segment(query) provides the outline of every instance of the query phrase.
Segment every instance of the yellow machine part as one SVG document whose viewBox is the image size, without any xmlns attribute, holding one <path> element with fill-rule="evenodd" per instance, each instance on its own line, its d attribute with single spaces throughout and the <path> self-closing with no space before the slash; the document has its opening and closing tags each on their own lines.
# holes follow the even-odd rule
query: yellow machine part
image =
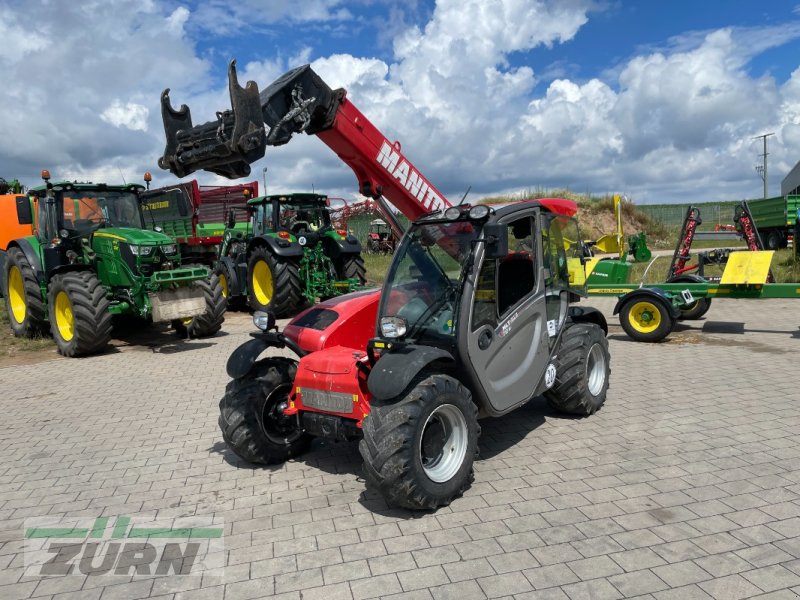
<svg viewBox="0 0 800 600">
<path fill-rule="evenodd" d="M 594 245 L 597 250 L 602 253 L 613 254 L 619 253 L 620 250 L 619 245 L 619 237 L 615 234 L 613 235 L 605 235 L 598 239 Z"/>
<path fill-rule="evenodd" d="M 739 252 L 732 252 L 729 256 L 727 264 L 721 278 L 720 284 L 762 284 L 766 283 L 770 269 L 770 265 L 774 255 L 774 251 L 743 251 Z"/>
<path fill-rule="evenodd" d="M 592 257 L 585 261 L 585 271 L 586 277 L 588 277 L 602 258 L 603 257 Z"/>
</svg>

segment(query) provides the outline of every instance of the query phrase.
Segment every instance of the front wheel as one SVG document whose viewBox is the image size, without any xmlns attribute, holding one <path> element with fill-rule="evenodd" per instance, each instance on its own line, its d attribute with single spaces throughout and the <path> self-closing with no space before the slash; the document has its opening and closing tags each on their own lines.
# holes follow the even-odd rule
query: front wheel
<svg viewBox="0 0 800 600">
<path fill-rule="evenodd" d="M 106 296 L 106 290 L 94 273 L 87 271 L 78 271 L 56 275 L 51 280 L 48 293 L 48 309 L 52 333 L 59 352 L 64 356 L 75 357 L 97 353 L 106 347 L 111 338 L 112 316 L 109 311 L 110 302 Z"/>
<path fill-rule="evenodd" d="M 223 293 L 223 286 L 216 274 L 211 274 L 208 278 L 196 281 L 191 284 L 202 290 L 206 308 L 203 314 L 181 321 L 177 321 L 173 324 L 180 337 L 199 338 L 209 337 L 215 334 L 221 329 L 227 305 L 227 301 Z"/>
<path fill-rule="evenodd" d="M 468 488 L 473 478 L 473 462 L 477 452 L 477 442 L 480 430 L 477 420 L 477 409 L 468 390 L 455 379 L 445 375 L 431 375 L 421 380 L 402 397 L 390 403 L 373 402 L 370 413 L 363 422 L 363 438 L 358 447 L 363 458 L 367 481 L 381 492 L 389 504 L 414 509 L 434 509 L 448 504 Z"/>
<path fill-rule="evenodd" d="M 610 370 L 610 356 L 607 340 L 601 327 L 591 323 L 576 323 L 569 326 L 563 333 L 555 362 L 556 372 L 556 379 L 553 387 L 544 394 L 546 400 L 551 407 L 558 411 L 573 415 L 588 416 L 594 414 L 605 402 L 609 384 Z"/>
<path fill-rule="evenodd" d="M 674 327 L 675 322 L 665 302 L 655 298 L 634 297 L 626 301 L 620 309 L 620 322 L 627 335 L 636 341 L 643 342 L 657 342 L 667 337 Z"/>
<path fill-rule="evenodd" d="M 301 303 L 302 296 L 300 279 L 297 264 L 290 260 L 277 257 L 264 246 L 255 249 L 252 253 L 248 262 L 248 300 L 252 309 L 262 311 L 271 311 L 278 316 L 285 316 L 297 311 Z"/>
<path fill-rule="evenodd" d="M 311 443 L 311 437 L 298 427 L 296 417 L 288 417 L 283 414 L 288 405 L 297 366 L 296 361 L 286 358 L 274 357 L 260 360 L 244 378 L 236 379 L 227 384 L 225 395 L 219 403 L 220 410 L 219 425 L 225 442 L 232 451 L 245 461 L 258 464 L 271 464 L 283 462 L 306 451 Z"/>
</svg>

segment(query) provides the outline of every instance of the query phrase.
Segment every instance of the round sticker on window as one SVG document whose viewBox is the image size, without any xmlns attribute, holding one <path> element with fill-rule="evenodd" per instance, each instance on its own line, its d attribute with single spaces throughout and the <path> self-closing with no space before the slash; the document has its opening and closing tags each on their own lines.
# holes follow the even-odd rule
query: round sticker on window
<svg viewBox="0 0 800 600">
<path fill-rule="evenodd" d="M 301 236 L 298 238 L 298 242 L 301 246 L 305 246 L 307 242 L 305 236 Z"/>
<path fill-rule="evenodd" d="M 551 363 L 547 366 L 544 379 L 546 388 L 550 388 L 554 385 L 556 378 L 556 369 L 555 365 Z"/>
</svg>

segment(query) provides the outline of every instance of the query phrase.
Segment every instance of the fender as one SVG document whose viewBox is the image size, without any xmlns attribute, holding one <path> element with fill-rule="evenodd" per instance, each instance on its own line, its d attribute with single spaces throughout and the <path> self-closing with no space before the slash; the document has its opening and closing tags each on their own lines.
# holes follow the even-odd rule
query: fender
<svg viewBox="0 0 800 600">
<path fill-rule="evenodd" d="M 394 350 L 381 356 L 371 370 L 368 379 L 368 389 L 374 398 L 380 400 L 389 400 L 400 395 L 423 369 L 434 361 L 443 359 L 449 362 L 455 363 L 454 357 L 448 352 L 438 348 L 427 346 L 408 345 Z"/>
<path fill-rule="evenodd" d="M 606 335 L 608 335 L 608 327 L 607 322 L 603 314 L 595 308 L 589 307 L 583 307 L 571 305 L 569 308 L 569 318 L 574 322 L 587 322 L 596 324 L 601 327 Z"/>
<path fill-rule="evenodd" d="M 343 255 L 361 254 L 362 250 L 362 247 L 359 241 L 355 236 L 348 234 L 345 240 L 334 239 L 331 237 L 325 237 L 323 242 L 325 245 L 326 254 L 332 259 L 338 258 Z"/>
<path fill-rule="evenodd" d="M 9 249 L 12 247 L 17 247 L 22 251 L 33 270 L 37 280 L 40 284 L 45 282 L 45 276 L 39 254 L 37 253 L 32 244 L 28 240 L 23 238 L 14 241 L 13 243 L 9 244 Z"/>
<path fill-rule="evenodd" d="M 246 376 L 251 370 L 257 359 L 268 347 L 275 347 L 280 349 L 287 347 L 301 358 L 308 353 L 282 334 L 275 331 L 260 333 L 251 333 L 252 339 L 239 346 L 231 355 L 226 364 L 226 371 L 231 378 L 238 379 Z"/>
<path fill-rule="evenodd" d="M 226 272 L 228 279 L 228 292 L 230 297 L 234 297 L 242 295 L 242 286 L 239 280 L 239 275 L 235 261 L 230 256 L 225 256 L 219 259 L 219 262 L 224 264 L 226 268 Z"/>
<path fill-rule="evenodd" d="M 668 280 L 667 283 L 704 283 L 707 281 L 698 275 L 694 274 L 682 274 L 673 277 Z"/>
<path fill-rule="evenodd" d="M 303 247 L 295 241 L 283 240 L 279 243 L 277 238 L 269 236 L 257 236 L 248 245 L 248 256 L 256 246 L 262 245 L 266 245 L 273 254 L 282 258 L 299 258 L 303 256 Z"/>
<path fill-rule="evenodd" d="M 613 311 L 614 316 L 618 314 L 623 304 L 633 298 L 649 299 L 659 301 L 665 305 L 671 313 L 672 317 L 677 319 L 680 315 L 680 310 L 672 303 L 672 295 L 657 287 L 642 287 L 634 290 L 620 297 Z"/>
</svg>

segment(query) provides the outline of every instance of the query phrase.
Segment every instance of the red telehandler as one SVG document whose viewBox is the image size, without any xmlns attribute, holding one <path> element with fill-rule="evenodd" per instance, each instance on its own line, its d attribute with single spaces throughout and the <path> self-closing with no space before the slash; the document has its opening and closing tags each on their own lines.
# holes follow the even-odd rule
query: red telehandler
<svg viewBox="0 0 800 600">
<path fill-rule="evenodd" d="M 249 164 L 263 156 L 267 145 L 283 145 L 297 132 L 316 135 L 355 171 L 361 193 L 375 200 L 393 229 L 401 229 L 391 210 L 386 210 L 386 198 L 412 221 L 399 244 L 382 289 L 357 292 L 323 302 L 298 315 L 280 332 L 271 313 L 256 313 L 253 320 L 260 331 L 231 354 L 226 369 L 232 379 L 220 404 L 219 423 L 228 446 L 246 461 L 265 464 L 284 461 L 306 450 L 314 436 L 343 440 L 359 439 L 367 480 L 393 505 L 429 510 L 447 504 L 469 486 L 478 449 L 479 417 L 502 415 L 543 394 L 554 409 L 578 415 L 591 415 L 605 402 L 610 372 L 606 320 L 597 310 L 571 305 L 585 289 L 575 203 L 561 199 L 530 200 L 497 209 L 484 205 L 452 205 L 402 153 L 399 142 L 390 142 L 348 99 L 343 89 L 331 90 L 308 65 L 289 71 L 260 93 L 254 82 L 239 86 L 233 61 L 228 71 L 232 109 L 218 114 L 218 120 L 193 127 L 188 107 L 173 110 L 166 89 L 161 98 L 167 144 L 159 164 L 181 178 L 199 168 L 233 178 L 249 175 Z M 259 357 L 270 348 L 289 348 L 299 360 L 276 356 Z"/>
</svg>

